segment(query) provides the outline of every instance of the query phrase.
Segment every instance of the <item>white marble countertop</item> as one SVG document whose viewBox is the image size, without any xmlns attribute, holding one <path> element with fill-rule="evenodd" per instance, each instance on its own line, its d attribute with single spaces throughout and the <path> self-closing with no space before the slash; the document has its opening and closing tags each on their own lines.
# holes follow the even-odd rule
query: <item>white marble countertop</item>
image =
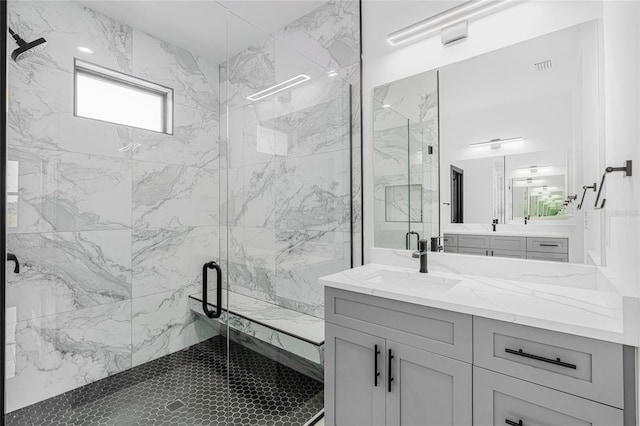
<svg viewBox="0 0 640 426">
<path fill-rule="evenodd" d="M 569 238 L 570 234 L 566 232 L 542 231 L 538 231 L 534 230 L 530 231 L 522 230 L 517 231 L 507 230 L 502 230 L 498 229 L 497 231 L 475 230 L 444 230 L 442 234 L 463 235 L 480 235 L 503 236 L 535 237 L 560 238 Z"/>
<path fill-rule="evenodd" d="M 634 346 L 640 346 L 638 327 L 638 298 L 622 294 L 602 285 L 577 286 L 574 282 L 593 269 L 596 276 L 596 268 L 582 265 L 568 265 L 566 271 L 560 270 L 561 266 L 547 262 L 523 261 L 524 268 L 531 267 L 542 271 L 538 275 L 524 271 L 525 278 L 515 279 L 507 274 L 502 277 L 475 275 L 467 270 L 463 274 L 447 271 L 443 265 L 458 262 L 450 256 L 430 254 L 434 258 L 434 270 L 426 274 L 419 274 L 417 259 L 413 268 L 406 267 L 410 262 L 401 251 L 388 251 L 403 261 L 394 263 L 392 256 L 374 255 L 374 261 L 387 257 L 394 265 L 374 263 L 324 277 L 320 280 L 325 286 L 478 316 Z M 478 259 L 476 263 L 491 264 L 491 259 Z M 497 270 L 506 260 L 499 260 L 496 264 Z M 544 271 L 546 264 L 551 272 L 546 275 Z M 469 261 L 474 262 L 473 255 Z"/>
</svg>

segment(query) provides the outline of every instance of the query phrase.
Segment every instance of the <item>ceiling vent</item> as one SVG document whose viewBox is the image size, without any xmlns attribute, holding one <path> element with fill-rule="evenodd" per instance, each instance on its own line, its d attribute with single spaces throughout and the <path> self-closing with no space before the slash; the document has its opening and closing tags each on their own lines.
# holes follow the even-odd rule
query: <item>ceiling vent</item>
<svg viewBox="0 0 640 426">
<path fill-rule="evenodd" d="M 552 68 L 552 60 L 546 60 L 534 64 L 535 69 L 538 71 L 544 71 Z"/>
</svg>

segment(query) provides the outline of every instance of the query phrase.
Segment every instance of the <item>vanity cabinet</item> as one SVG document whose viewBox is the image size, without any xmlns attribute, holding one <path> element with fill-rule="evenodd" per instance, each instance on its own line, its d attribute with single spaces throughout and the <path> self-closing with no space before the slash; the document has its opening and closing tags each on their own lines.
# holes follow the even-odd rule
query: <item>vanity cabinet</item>
<svg viewBox="0 0 640 426">
<path fill-rule="evenodd" d="M 530 237 L 495 235 L 453 234 L 445 233 L 443 238 L 444 242 L 444 251 L 450 253 L 468 254 L 475 255 L 551 261 L 568 262 L 568 238 Z"/>
<path fill-rule="evenodd" d="M 365 295 L 326 288 L 325 341 L 325 424 L 339 426 L 368 425 L 419 426 L 439 425 L 471 425 L 472 416 L 471 316 Z"/>
<path fill-rule="evenodd" d="M 633 348 L 597 340 L 363 294 L 325 287 L 325 424 L 338 426 L 395 425 L 431 426 L 454 425 L 567 425 L 619 426 L 635 425 L 635 356 Z"/>
</svg>

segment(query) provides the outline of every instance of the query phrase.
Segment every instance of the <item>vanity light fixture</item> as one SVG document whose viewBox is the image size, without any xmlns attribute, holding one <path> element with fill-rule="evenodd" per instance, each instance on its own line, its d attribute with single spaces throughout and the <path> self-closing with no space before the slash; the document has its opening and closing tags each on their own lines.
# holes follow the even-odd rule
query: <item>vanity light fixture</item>
<svg viewBox="0 0 640 426">
<path fill-rule="evenodd" d="M 493 139 L 487 141 L 472 143 L 469 146 L 473 147 L 491 146 L 492 149 L 500 148 L 502 144 L 522 141 L 524 139 L 521 137 L 512 137 L 514 138 L 499 139 L 501 138 Z"/>
<path fill-rule="evenodd" d="M 390 108 L 392 106 L 388 104 L 383 104 L 382 107 L 386 109 Z"/>
<path fill-rule="evenodd" d="M 442 30 L 456 25 L 475 17 L 488 14 L 492 10 L 505 6 L 511 3 L 515 3 L 515 0 L 471 0 L 428 18 L 420 21 L 391 33 L 387 37 L 387 41 L 394 46 L 432 35 Z"/>
<path fill-rule="evenodd" d="M 329 76 L 327 77 L 334 77 L 338 76 L 338 72 L 334 70 L 330 70 L 332 71 L 329 71 L 327 75 Z"/>
<path fill-rule="evenodd" d="M 521 168 L 517 168 L 516 170 L 520 172 L 528 172 L 532 174 L 536 174 L 542 170 L 546 170 L 552 167 L 553 166 L 542 166 L 532 165 L 532 166 Z"/>
<path fill-rule="evenodd" d="M 311 79 L 308 75 L 302 74 L 277 84 L 254 94 L 247 97 L 247 99 L 253 101 L 257 101 L 280 92 L 288 89 L 305 82 Z"/>
<path fill-rule="evenodd" d="M 77 49 L 80 52 L 87 54 L 93 54 L 94 52 L 93 50 L 87 47 L 83 46 L 78 46 Z"/>
</svg>

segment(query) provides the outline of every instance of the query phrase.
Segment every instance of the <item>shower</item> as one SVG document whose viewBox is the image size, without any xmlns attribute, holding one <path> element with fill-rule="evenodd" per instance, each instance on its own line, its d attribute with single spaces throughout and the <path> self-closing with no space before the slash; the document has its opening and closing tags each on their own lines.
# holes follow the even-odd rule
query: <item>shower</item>
<svg viewBox="0 0 640 426">
<path fill-rule="evenodd" d="M 34 41 L 28 43 L 17 34 L 9 27 L 9 31 L 18 45 L 19 47 L 12 52 L 11 57 L 13 60 L 17 62 L 30 57 L 44 49 L 47 43 L 45 39 L 41 37 Z"/>
</svg>

